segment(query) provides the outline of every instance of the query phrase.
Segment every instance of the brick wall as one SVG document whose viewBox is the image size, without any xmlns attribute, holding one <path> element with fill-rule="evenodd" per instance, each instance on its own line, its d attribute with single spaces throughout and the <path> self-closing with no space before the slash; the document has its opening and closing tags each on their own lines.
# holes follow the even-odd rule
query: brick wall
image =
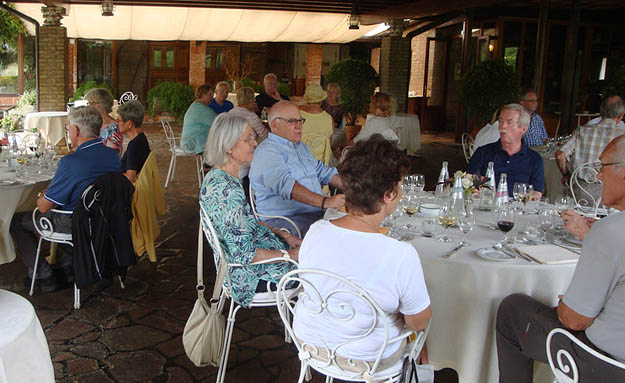
<svg viewBox="0 0 625 383">
<path fill-rule="evenodd" d="M 307 47 L 306 72 L 306 85 L 313 83 L 321 84 L 321 79 L 323 59 L 323 45 L 319 44 L 308 44 Z"/>
<path fill-rule="evenodd" d="M 189 84 L 195 89 L 201 85 L 205 83 L 206 73 L 205 65 L 206 49 L 206 43 L 202 42 L 190 41 L 189 74 Z"/>
<path fill-rule="evenodd" d="M 68 98 L 66 83 L 67 73 L 66 69 L 67 65 L 67 61 L 66 28 L 58 26 L 47 26 L 45 25 L 40 28 L 39 41 L 39 55 L 40 93 L 39 106 L 41 111 L 65 111 Z"/>
<path fill-rule="evenodd" d="M 414 97 L 423 96 L 423 83 L 425 76 L 425 59 L 427 44 L 427 37 L 435 37 L 435 31 L 431 30 L 414 37 L 411 42 L 411 48 L 412 52 L 411 59 L 411 69 L 409 87 L 409 96 Z M 428 89 L 431 90 L 433 74 L 433 69 L 434 49 L 433 47 L 430 52 L 428 71 Z M 432 42 L 432 47 L 435 46 Z"/>
<path fill-rule="evenodd" d="M 370 64 L 376 71 L 379 75 L 380 69 L 380 53 L 381 49 L 379 48 L 372 48 L 371 51 L 370 60 Z"/>
<path fill-rule="evenodd" d="M 397 104 L 397 112 L 406 112 L 411 59 L 410 52 L 410 40 L 399 36 L 388 36 L 382 38 L 380 54 L 380 90 L 391 95 L 395 100 Z"/>
</svg>

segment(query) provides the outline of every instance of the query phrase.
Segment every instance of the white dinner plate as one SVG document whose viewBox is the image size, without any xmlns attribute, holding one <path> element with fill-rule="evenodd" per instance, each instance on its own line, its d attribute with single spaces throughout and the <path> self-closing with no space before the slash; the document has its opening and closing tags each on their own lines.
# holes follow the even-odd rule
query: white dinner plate
<svg viewBox="0 0 625 383">
<path fill-rule="evenodd" d="M 502 252 L 495 249 L 489 248 L 481 248 L 476 250 L 476 254 L 482 258 L 491 261 L 509 261 L 515 259 Z"/>
</svg>

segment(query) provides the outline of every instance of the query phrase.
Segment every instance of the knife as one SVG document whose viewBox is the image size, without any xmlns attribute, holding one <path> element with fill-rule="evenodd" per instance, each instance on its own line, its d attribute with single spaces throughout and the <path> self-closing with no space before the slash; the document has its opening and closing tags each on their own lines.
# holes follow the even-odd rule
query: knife
<svg viewBox="0 0 625 383">
<path fill-rule="evenodd" d="M 520 256 L 524 258 L 540 264 L 543 264 L 546 263 L 532 256 L 528 253 L 522 252 L 518 249 L 513 247 L 510 247 L 511 250 Z"/>
<path fill-rule="evenodd" d="M 460 243 L 449 252 L 444 255 L 443 254 L 443 258 L 449 258 L 455 254 L 458 250 L 464 246 L 464 244 L 462 243 Z"/>
</svg>

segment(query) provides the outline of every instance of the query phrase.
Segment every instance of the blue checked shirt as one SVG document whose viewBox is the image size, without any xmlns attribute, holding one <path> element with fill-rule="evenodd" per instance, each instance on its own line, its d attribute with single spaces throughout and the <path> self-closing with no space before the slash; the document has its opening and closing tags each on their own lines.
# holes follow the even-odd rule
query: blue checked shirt
<svg viewBox="0 0 625 383">
<path fill-rule="evenodd" d="M 538 114 L 534 112 L 531 116 L 530 122 L 527 130 L 523 137 L 523 142 L 529 147 L 531 147 L 543 144 L 543 140 L 548 138 L 548 136 L 543 119 Z"/>
</svg>

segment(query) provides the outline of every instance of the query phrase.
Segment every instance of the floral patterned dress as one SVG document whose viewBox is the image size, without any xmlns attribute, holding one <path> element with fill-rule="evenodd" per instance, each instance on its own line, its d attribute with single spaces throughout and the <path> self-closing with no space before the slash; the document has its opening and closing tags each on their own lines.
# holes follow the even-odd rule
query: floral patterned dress
<svg viewBox="0 0 625 383">
<path fill-rule="evenodd" d="M 253 214 L 250 206 L 246 201 L 244 191 L 240 180 L 219 169 L 214 168 L 206 174 L 200 193 L 199 202 L 208 214 L 219 239 L 225 256 L 229 263 L 250 264 L 255 255 L 257 249 L 289 249 L 285 243 L 266 227 L 260 224 Z M 234 300 L 243 307 L 248 307 L 256 291 L 260 279 L 277 284 L 283 275 L 295 268 L 294 264 L 285 262 L 239 267 L 230 267 L 228 271 L 232 285 Z"/>
<path fill-rule="evenodd" d="M 100 133 L 100 137 L 104 145 L 112 148 L 118 151 L 120 154 L 123 146 L 123 136 L 116 122 L 111 122 L 105 127 L 101 129 Z"/>
</svg>

